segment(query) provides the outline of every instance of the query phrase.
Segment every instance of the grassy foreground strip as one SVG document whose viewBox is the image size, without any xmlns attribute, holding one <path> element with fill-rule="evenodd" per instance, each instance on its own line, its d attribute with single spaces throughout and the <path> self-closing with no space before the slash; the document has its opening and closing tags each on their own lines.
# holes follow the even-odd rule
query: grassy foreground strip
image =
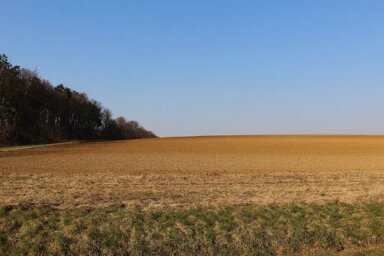
<svg viewBox="0 0 384 256">
<path fill-rule="evenodd" d="M 363 255 L 381 255 L 384 242 L 384 204 L 375 203 L 347 204 L 334 202 L 323 205 L 309 204 L 301 204 L 258 206 L 253 205 L 216 208 L 198 208 L 184 209 L 178 208 L 155 210 L 144 210 L 140 208 L 98 208 L 61 210 L 48 207 L 26 206 L 1 206 L 0 211 L 0 255 L 18 255 L 22 254 L 39 255 L 169 255 L 247 255 L 328 254 Z"/>
</svg>

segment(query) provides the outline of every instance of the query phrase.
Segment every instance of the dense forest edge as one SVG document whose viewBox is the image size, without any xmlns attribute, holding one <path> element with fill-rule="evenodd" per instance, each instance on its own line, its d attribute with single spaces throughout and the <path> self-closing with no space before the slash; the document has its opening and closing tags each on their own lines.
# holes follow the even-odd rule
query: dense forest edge
<svg viewBox="0 0 384 256">
<path fill-rule="evenodd" d="M 124 117 L 112 118 L 112 113 L 97 101 L 89 98 L 85 93 L 78 92 L 67 87 L 62 84 L 54 86 L 47 80 L 42 78 L 35 72 L 10 63 L 6 55 L 1 53 L 0 58 L 0 146 L 44 143 L 61 142 L 72 140 L 107 140 L 149 138 L 157 137 L 154 133 L 144 128 L 137 121 L 127 121 Z"/>
</svg>

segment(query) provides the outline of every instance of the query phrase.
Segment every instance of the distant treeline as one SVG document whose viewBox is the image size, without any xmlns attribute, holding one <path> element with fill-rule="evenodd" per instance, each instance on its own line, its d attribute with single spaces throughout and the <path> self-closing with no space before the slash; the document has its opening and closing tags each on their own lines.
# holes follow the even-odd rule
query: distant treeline
<svg viewBox="0 0 384 256">
<path fill-rule="evenodd" d="M 116 139 L 127 139 L 157 137 L 152 132 L 145 129 L 135 121 L 126 121 L 122 116 L 114 120 L 110 111 L 102 106 L 99 102 L 88 98 L 86 94 L 77 92 L 61 84 L 57 86 L 52 86 L 49 81 L 39 77 L 37 73 L 11 64 L 8 59 L 4 54 L 0 56 L 0 145 L 24 144 L 54 142 L 73 140 Z"/>
</svg>

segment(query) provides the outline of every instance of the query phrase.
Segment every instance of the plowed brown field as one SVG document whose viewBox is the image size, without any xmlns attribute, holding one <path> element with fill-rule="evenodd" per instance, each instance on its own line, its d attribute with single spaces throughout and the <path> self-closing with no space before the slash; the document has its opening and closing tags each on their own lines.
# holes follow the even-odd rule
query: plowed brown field
<svg viewBox="0 0 384 256">
<path fill-rule="evenodd" d="M 0 203 L 5 205 L 27 203 L 53 205 L 62 208 L 82 206 L 139 205 L 146 207 L 245 204 L 252 203 L 261 204 L 299 202 L 311 202 L 322 203 L 335 200 L 346 202 L 369 201 L 369 200 L 382 201 L 384 197 L 384 136 L 224 136 L 222 137 L 196 137 L 151 139 L 109 142 L 81 143 L 0 152 Z"/>
</svg>

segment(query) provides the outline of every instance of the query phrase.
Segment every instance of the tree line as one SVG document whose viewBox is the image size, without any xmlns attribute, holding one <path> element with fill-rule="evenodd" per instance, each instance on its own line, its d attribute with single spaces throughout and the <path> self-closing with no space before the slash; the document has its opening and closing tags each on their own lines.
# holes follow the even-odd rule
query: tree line
<svg viewBox="0 0 384 256">
<path fill-rule="evenodd" d="M 27 144 L 38 143 L 57 142 L 71 140 L 120 139 L 151 138 L 157 135 L 145 129 L 136 121 L 128 121 L 121 117 L 113 120 L 111 111 L 102 106 L 99 102 L 89 98 L 85 93 L 81 93 L 62 85 L 53 86 L 49 81 L 42 78 L 35 72 L 10 63 L 6 55 L 2 54 L 0 58 L 0 145 Z"/>
</svg>

